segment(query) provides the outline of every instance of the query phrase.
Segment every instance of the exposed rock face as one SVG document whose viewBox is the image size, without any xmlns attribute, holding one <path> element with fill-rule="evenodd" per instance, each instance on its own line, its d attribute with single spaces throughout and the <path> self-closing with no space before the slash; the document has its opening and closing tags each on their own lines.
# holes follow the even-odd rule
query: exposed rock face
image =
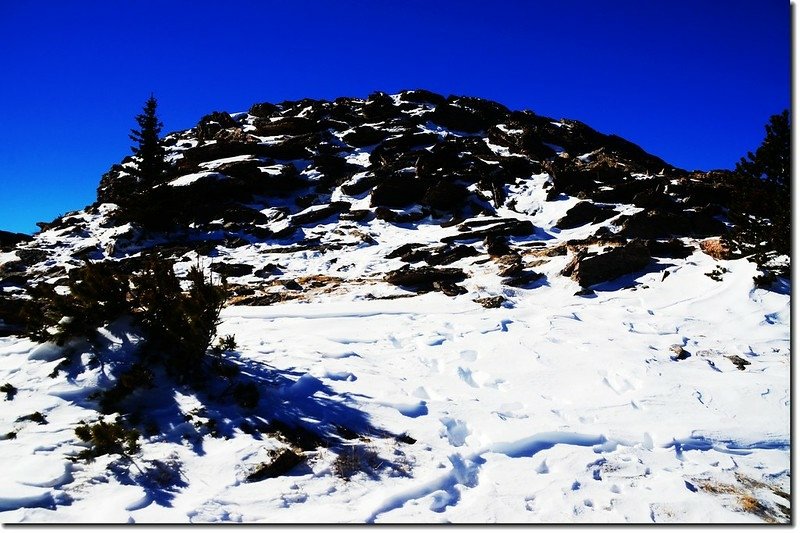
<svg viewBox="0 0 800 533">
<path fill-rule="evenodd" d="M 589 255 L 583 250 L 577 254 L 562 272 L 563 275 L 568 275 L 582 286 L 586 287 L 617 278 L 623 275 L 639 271 L 648 265 L 651 259 L 647 246 L 637 241 L 633 241 L 624 246 L 617 247 L 607 252 L 596 255 Z"/>
<path fill-rule="evenodd" d="M 0 251 L 5 251 L 10 249 L 20 243 L 29 241 L 33 238 L 31 236 L 26 234 L 9 232 L 0 230 Z"/>
<path fill-rule="evenodd" d="M 196 128 L 198 139 L 203 140 L 212 139 L 220 132 L 229 128 L 240 128 L 240 126 L 228 113 L 222 112 L 214 112 L 203 117 L 199 122 Z"/>
<path fill-rule="evenodd" d="M 602 207 L 587 201 L 582 201 L 567 211 L 565 216 L 558 220 L 556 226 L 563 229 L 568 229 L 591 223 L 601 222 L 614 216 L 619 213 L 612 208 Z"/>
<path fill-rule="evenodd" d="M 301 280 L 310 272 L 265 271 L 263 264 L 245 264 L 244 252 L 271 254 L 264 263 L 282 263 L 277 254 L 306 254 L 308 268 L 320 268 L 335 276 L 354 268 L 346 253 L 355 248 L 381 249 L 380 262 L 398 260 L 407 266 L 369 267 L 371 281 L 454 295 L 479 288 L 482 295 L 540 288 L 560 269 L 537 266 L 578 250 L 564 273 L 585 287 L 645 268 L 652 257 L 679 262 L 697 250 L 696 239 L 724 236 L 731 199 L 735 196 L 729 171 L 686 173 L 620 137 L 603 134 L 578 121 L 553 119 L 479 98 L 439 95 L 420 89 L 392 95 L 376 92 L 365 98 L 310 99 L 253 105 L 247 113 L 214 112 L 203 117 L 193 129 L 169 134 L 163 141 L 170 165 L 160 183 L 145 185 L 132 175 L 135 159 L 128 156 L 102 176 L 95 206 L 40 226 L 49 238 L 28 244 L 30 237 L 0 232 L 0 252 L 14 251 L 0 263 L 0 284 L 23 293 L 27 281 L 46 272 L 62 274 L 68 267 L 50 261 L 55 246 L 69 247 L 60 255 L 77 267 L 82 261 L 125 260 L 149 250 L 179 261 L 192 251 L 208 261 L 219 274 L 242 279 L 241 284 L 271 283 L 276 273 Z M 715 258 L 730 258 L 718 239 L 707 239 L 700 247 Z M 302 285 L 279 289 L 279 295 L 299 297 L 315 287 Z M 259 290 L 239 295 L 253 301 L 271 301 L 276 297 Z M 488 271 L 495 277 L 493 290 L 485 290 L 477 280 Z M 599 226 L 592 236 L 581 229 L 590 223 Z M 592 255 L 585 248 L 615 247 Z M 66 239 L 80 243 L 53 245 Z"/>
<path fill-rule="evenodd" d="M 431 289 L 434 282 L 458 282 L 466 279 L 466 275 L 461 269 L 455 268 L 440 268 L 424 267 L 414 268 L 407 266 L 388 274 L 385 279 L 389 283 L 396 285 L 406 286 L 421 289 Z"/>
</svg>

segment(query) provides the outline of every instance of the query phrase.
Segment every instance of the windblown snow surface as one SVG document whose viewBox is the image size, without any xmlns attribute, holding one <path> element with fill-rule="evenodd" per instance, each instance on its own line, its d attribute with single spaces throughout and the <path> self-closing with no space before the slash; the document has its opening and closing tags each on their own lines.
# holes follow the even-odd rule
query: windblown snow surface
<svg viewBox="0 0 800 533">
<path fill-rule="evenodd" d="M 660 270 L 598 286 L 594 298 L 575 297 L 576 283 L 557 274 L 567 257 L 556 258 L 542 267 L 549 281 L 530 290 L 488 286 L 497 277 L 480 277 L 479 264 L 470 280 L 472 296 L 417 295 L 384 285 L 359 282 L 342 291 L 263 307 L 224 308 L 218 334 L 236 336 L 236 360 L 270 385 L 258 408 L 321 427 L 378 428 L 353 437 L 351 451 L 368 457 L 368 466 L 347 479 L 335 474 L 337 451 L 323 447 L 305 453 L 306 461 L 285 476 L 248 483 L 245 478 L 279 443 L 268 436 L 233 430 L 224 438 L 196 438 L 194 422 L 216 417 L 220 425 L 237 426 L 224 410 L 202 409 L 202 400 L 189 390 L 175 392 L 162 417 L 166 437 L 146 439 L 131 465 L 105 455 L 88 464 L 67 459 L 83 447 L 73 432 L 77 422 L 98 418 L 86 396 L 105 384 L 107 370 L 137 339 L 104 329 L 110 355 L 104 364 L 74 375 L 49 376 L 58 362 L 60 350 L 17 337 L 0 338 L 0 381 L 19 388 L 15 398 L 3 402 L 0 431 L 17 435 L 1 443 L 4 481 L 0 486 L 1 522 L 508 522 L 759 522 L 785 516 L 779 509 L 789 507 L 789 296 L 751 288 L 755 267 L 745 260 L 723 262 L 728 271 L 719 283 L 704 275 L 720 263 L 698 251 L 685 260 L 664 261 Z M 390 237 L 384 245 L 361 248 L 347 256 L 352 271 L 362 274 L 390 267 L 378 248 L 394 246 Z M 282 255 L 286 271 L 330 263 L 331 256 Z M 505 291 L 507 306 L 487 310 L 471 300 L 475 292 Z M 434 240 L 439 235 L 389 226 L 398 242 Z M 727 357 L 735 353 L 752 363 L 740 371 Z M 671 345 L 681 345 L 691 357 L 674 361 Z M 19 420 L 34 411 L 44 414 L 47 424 Z M 194 421 L 174 418 L 175 408 L 196 414 Z M 367 299 L 366 295 L 401 296 L 393 299 Z M 258 253 L 241 247 L 230 254 Z"/>
<path fill-rule="evenodd" d="M 360 224 L 330 219 L 300 230 L 315 248 L 255 241 L 239 247 L 217 246 L 211 256 L 188 252 L 174 266 L 179 275 L 198 263 L 209 270 L 214 262 L 274 267 L 282 279 L 297 279 L 308 289 L 296 298 L 263 306 L 231 305 L 223 309 L 218 335 L 234 335 L 238 348 L 228 356 L 261 387 L 261 402 L 248 414 L 187 389 L 158 388 L 139 392 L 159 428 L 129 459 L 106 454 L 91 462 L 69 460 L 86 447 L 74 434 L 81 421 L 94 422 L 99 416 L 92 394 L 107 387 L 140 340 L 123 320 L 100 331 L 104 346 L 98 359 L 84 343 L 67 345 L 76 364 L 55 373 L 66 350 L 15 336 L 0 337 L 0 384 L 10 383 L 18 392 L 0 401 L 1 522 L 116 523 L 569 523 L 582 522 L 757 523 L 790 521 L 790 291 L 772 292 L 753 288 L 754 265 L 745 259 L 718 261 L 698 250 L 685 259 L 654 259 L 646 270 L 594 286 L 594 291 L 579 297 L 580 285 L 561 273 L 571 255 L 535 255 L 536 247 L 589 237 L 609 221 L 561 231 L 554 224 L 578 199 L 545 200 L 546 173 L 511 186 L 517 209 L 497 208 L 499 217 L 528 219 L 537 227 L 535 235 L 510 238 L 527 265 L 546 276 L 524 289 L 505 286 L 487 255 L 461 258 L 450 266 L 465 270 L 467 294 L 417 293 L 384 283 L 383 276 L 405 264 L 385 256 L 404 244 L 435 245 L 458 230 L 434 224 L 392 224 L 376 218 Z M 87 246 L 106 251 L 130 227 L 109 225 L 107 216 L 116 206 L 106 204 L 71 216 L 83 224 L 81 232 L 53 228 L 37 234 L 29 247 L 48 250 L 48 260 L 38 266 L 43 280 L 52 265 L 69 264 L 73 252 Z M 284 475 L 256 481 L 247 478 L 287 443 L 265 428 L 276 419 L 337 438 L 300 452 L 304 460 Z M 210 162 L 205 173 L 187 175 L 170 183 L 175 188 L 218 177 Z M 348 200 L 354 210 L 369 207 L 369 197 L 347 197 L 337 188 L 330 200 Z M 356 149 L 347 161 L 367 168 L 369 151 Z M 475 298 L 504 296 L 502 307 L 486 309 Z M 243 286 L 265 280 L 251 274 L 227 280 Z M 269 228 L 276 232 L 287 221 L 278 219 Z M 620 215 L 639 208 L 618 205 Z M 718 281 L 706 274 L 722 271 Z"/>
</svg>

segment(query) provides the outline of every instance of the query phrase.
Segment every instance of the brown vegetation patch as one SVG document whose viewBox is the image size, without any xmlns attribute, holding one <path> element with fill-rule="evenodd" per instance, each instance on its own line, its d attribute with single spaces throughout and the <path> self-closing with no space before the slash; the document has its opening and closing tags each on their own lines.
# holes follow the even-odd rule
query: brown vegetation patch
<svg viewBox="0 0 800 533">
<path fill-rule="evenodd" d="M 731 259 L 732 255 L 730 248 L 718 238 L 710 238 L 700 242 L 700 249 L 702 251 L 716 260 Z"/>
</svg>

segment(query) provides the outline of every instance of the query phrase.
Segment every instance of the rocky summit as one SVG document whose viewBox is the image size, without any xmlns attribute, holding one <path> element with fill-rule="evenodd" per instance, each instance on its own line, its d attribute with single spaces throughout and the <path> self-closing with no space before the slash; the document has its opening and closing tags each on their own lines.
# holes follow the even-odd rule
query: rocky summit
<svg viewBox="0 0 800 533">
<path fill-rule="evenodd" d="M 127 157 L 102 177 L 95 204 L 45 224 L 33 240 L 8 234 L 0 242 L 6 251 L 15 250 L 0 266 L 7 294 L 43 279 L 56 281 L 85 260 L 129 261 L 150 250 L 184 263 L 201 260 L 233 284 L 238 303 L 313 297 L 313 293 L 402 282 L 403 287 L 438 291 L 455 283 L 476 298 L 533 280 L 532 269 L 549 264 L 552 257 L 570 255 L 582 266 L 563 270 L 583 286 L 610 281 L 659 264 L 659 259 L 685 258 L 701 245 L 702 239 L 718 237 L 726 232 L 724 213 L 734 191 L 726 172 L 689 172 L 676 168 L 618 136 L 601 134 L 581 122 L 540 116 L 530 111 L 512 111 L 498 103 L 474 97 L 444 97 L 422 89 L 391 95 L 376 92 L 367 99 L 306 100 L 254 105 L 245 113 L 214 112 L 202 118 L 195 128 L 170 134 L 162 140 L 170 167 L 160 183 L 144 185 L 130 170 L 136 166 L 135 156 Z M 347 263 L 348 252 L 358 249 L 371 260 L 356 266 Z M 496 273 L 490 288 L 475 285 L 475 277 Z M 441 267 L 458 261 L 457 277 Z M 145 195 L 148 210 L 131 200 Z M 12 314 L 5 313 L 6 328 L 15 322 Z M 302 289 L 287 291 L 288 281 Z"/>
<path fill-rule="evenodd" d="M 550 118 L 479 98 L 410 90 L 391 95 L 254 104 L 246 113 L 212 112 L 190 129 L 160 139 L 166 164 L 155 180 L 142 177 L 139 155 L 127 157 L 101 177 L 95 204 L 48 222 L 33 236 L 0 232 L 0 388 L 7 396 L 0 422 L 0 455 L 6 480 L 0 494 L 2 522 L 43 521 L 171 522 L 646 522 L 655 521 L 788 522 L 789 505 L 789 281 L 784 277 L 759 278 L 759 267 L 726 239 L 739 223 L 728 216 L 741 194 L 732 171 L 683 171 L 616 135 L 603 134 L 576 120 Z M 202 283 L 205 278 L 222 287 L 218 293 Z"/>
</svg>

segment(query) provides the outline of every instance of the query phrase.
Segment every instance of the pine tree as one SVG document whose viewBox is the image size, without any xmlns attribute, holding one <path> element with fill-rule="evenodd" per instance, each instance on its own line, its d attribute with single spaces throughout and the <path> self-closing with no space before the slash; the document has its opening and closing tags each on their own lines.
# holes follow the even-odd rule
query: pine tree
<svg viewBox="0 0 800 533">
<path fill-rule="evenodd" d="M 748 152 L 747 157 L 743 157 L 736 166 L 736 171 L 748 176 L 765 180 L 780 188 L 784 188 L 788 193 L 790 178 L 790 122 L 788 110 L 785 110 L 781 113 L 770 117 L 769 122 L 765 127 L 766 131 L 765 139 L 755 153 Z"/>
<path fill-rule="evenodd" d="M 788 276 L 788 268 L 770 268 L 766 265 L 774 255 L 790 255 L 791 191 L 790 158 L 791 130 L 789 114 L 786 110 L 769 118 L 769 123 L 765 126 L 766 135 L 761 145 L 754 153 L 750 152 L 736 164 L 735 186 L 738 192 L 729 212 L 729 217 L 736 227 L 727 240 L 732 247 L 751 257 L 761 268 Z"/>
<path fill-rule="evenodd" d="M 139 159 L 136 170 L 132 172 L 146 187 L 158 184 L 166 170 L 165 152 L 159 141 L 159 136 L 163 126 L 156 114 L 157 104 L 155 97 L 151 94 L 144 107 L 142 113 L 135 117 L 140 129 L 132 129 L 129 138 L 138 144 L 130 148 Z"/>
</svg>

